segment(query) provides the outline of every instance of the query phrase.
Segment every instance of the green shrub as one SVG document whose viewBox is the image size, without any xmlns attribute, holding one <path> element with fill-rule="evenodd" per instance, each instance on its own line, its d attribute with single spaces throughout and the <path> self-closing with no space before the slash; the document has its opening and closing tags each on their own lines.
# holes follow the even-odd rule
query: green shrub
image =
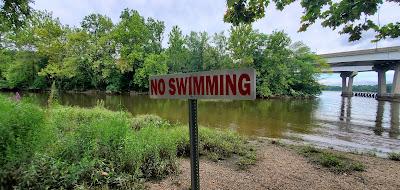
<svg viewBox="0 0 400 190">
<path fill-rule="evenodd" d="M 20 163 L 27 162 L 38 148 L 41 138 L 37 138 L 40 136 L 44 123 L 44 114 L 41 108 L 34 105 L 21 101 L 18 102 L 4 96 L 0 96 L 0 167 L 0 186 L 7 186 L 8 183 L 14 181 L 17 176 L 17 174 L 13 171 L 18 170 Z"/>
<path fill-rule="evenodd" d="M 244 139 L 242 138 L 236 134 L 230 131 L 219 131 L 214 129 L 206 128 L 200 128 L 199 130 L 200 146 L 200 154 L 208 155 L 210 152 L 218 154 L 221 158 L 229 157 L 233 154 L 240 154 L 244 152 L 244 146 L 242 146 L 244 143 Z"/>
<path fill-rule="evenodd" d="M 238 163 L 237 161 L 237 165 L 238 165 L 240 169 L 247 169 L 250 165 L 254 165 L 256 161 L 257 160 L 255 151 L 247 151 L 244 155 L 240 157 Z"/>
<path fill-rule="evenodd" d="M 300 153 L 314 163 L 318 164 L 322 166 L 330 169 L 335 172 L 340 173 L 355 171 L 363 171 L 365 170 L 365 166 L 361 163 L 350 159 L 345 157 L 345 156 L 339 154 L 326 151 L 309 146 L 305 146 L 305 147 L 300 148 Z"/>
<path fill-rule="evenodd" d="M 24 101 L 20 102 L 15 102 L 0 95 L 0 134 L 1 140 L 0 151 L 1 155 L 0 182 L 0 189 L 18 188 L 23 189 L 59 189 L 90 188 L 121 188 L 125 189 L 138 188 L 144 188 L 142 181 L 152 179 L 159 179 L 177 171 L 177 156 L 189 156 L 190 149 L 188 127 L 184 126 L 173 125 L 157 116 L 147 115 L 133 117 L 127 112 L 115 112 L 107 110 L 100 106 L 90 109 L 55 105 L 45 110 Z M 224 159 L 235 154 L 240 155 L 242 166 L 254 163 L 244 159 L 252 159 L 251 151 L 245 143 L 244 139 L 232 132 L 215 130 L 201 127 L 199 131 L 200 141 L 200 153 L 210 158 Z"/>
<path fill-rule="evenodd" d="M 123 168 L 133 168 L 135 172 L 137 172 L 147 178 L 160 178 L 166 175 L 175 171 L 177 167 L 176 163 L 176 143 L 175 139 L 170 136 L 168 129 L 164 128 L 159 128 L 155 126 L 151 127 L 144 128 L 133 135 L 126 139 L 126 146 L 124 150 L 123 161 L 122 159 Z"/>
<path fill-rule="evenodd" d="M 144 127 L 151 126 L 161 126 L 170 125 L 168 121 L 165 120 L 158 116 L 154 115 L 139 115 L 134 117 L 132 121 L 132 128 L 136 130 L 139 130 Z"/>
<path fill-rule="evenodd" d="M 126 112 L 114 112 L 101 107 L 95 107 L 91 109 L 82 108 L 76 107 L 69 107 L 59 106 L 51 109 L 51 115 L 49 119 L 50 124 L 59 130 L 63 133 L 72 131 L 82 125 L 86 124 L 90 124 L 94 122 L 99 122 L 99 123 L 113 119 L 116 119 L 130 123 L 131 121 L 131 115 Z"/>
<path fill-rule="evenodd" d="M 395 161 L 400 161 L 400 152 L 396 153 L 397 152 L 390 152 L 392 153 L 388 153 L 388 158 Z"/>
</svg>

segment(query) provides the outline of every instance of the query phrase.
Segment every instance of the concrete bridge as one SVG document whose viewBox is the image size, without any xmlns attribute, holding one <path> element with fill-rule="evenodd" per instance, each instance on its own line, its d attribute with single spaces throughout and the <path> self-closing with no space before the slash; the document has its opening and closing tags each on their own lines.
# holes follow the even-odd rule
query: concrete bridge
<svg viewBox="0 0 400 190">
<path fill-rule="evenodd" d="M 327 70 L 322 71 L 329 73 L 329 72 L 340 73 L 342 80 L 342 96 L 347 97 L 353 96 L 352 88 L 353 82 L 353 78 L 360 72 L 374 71 L 378 73 L 378 91 L 376 99 L 380 100 L 395 101 L 400 101 L 400 46 L 394 46 L 392 47 L 378 48 L 334 53 L 322 54 L 320 56 L 326 59 L 327 62 L 331 67 Z M 393 87 L 391 92 L 387 94 L 386 79 L 386 72 L 389 70 L 394 70 Z"/>
</svg>

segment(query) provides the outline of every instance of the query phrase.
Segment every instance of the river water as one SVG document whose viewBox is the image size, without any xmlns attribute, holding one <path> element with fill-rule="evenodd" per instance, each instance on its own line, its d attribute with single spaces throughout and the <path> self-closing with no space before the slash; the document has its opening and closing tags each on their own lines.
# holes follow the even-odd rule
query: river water
<svg viewBox="0 0 400 190">
<path fill-rule="evenodd" d="M 372 151 L 381 154 L 394 151 L 400 151 L 399 114 L 400 103 L 380 102 L 372 98 L 358 97 L 342 98 L 339 92 L 331 92 L 325 91 L 318 98 L 309 100 L 274 99 L 270 100 L 240 101 L 215 101 L 211 100 L 199 101 L 198 108 L 198 116 L 199 124 L 207 127 L 226 128 L 248 136 L 257 136 L 297 140 L 301 140 L 325 147 L 331 147 L 341 150 L 364 152 Z M 114 95 L 99 94 L 95 95 L 79 94 L 60 94 L 60 104 L 84 107 L 94 107 L 99 100 L 103 100 L 106 107 L 113 110 L 125 110 L 130 112 L 134 115 L 141 114 L 156 114 L 173 122 L 186 123 L 188 106 L 186 100 L 156 100 L 150 99 L 146 96 Z M 26 93 L 21 97 L 29 97 L 40 104 L 45 105 L 48 94 Z"/>
</svg>

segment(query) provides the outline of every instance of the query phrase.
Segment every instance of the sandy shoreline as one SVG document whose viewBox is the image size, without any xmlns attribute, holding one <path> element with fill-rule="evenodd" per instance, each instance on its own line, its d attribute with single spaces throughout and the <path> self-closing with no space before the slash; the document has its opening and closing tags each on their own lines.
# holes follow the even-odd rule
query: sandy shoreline
<svg viewBox="0 0 400 190">
<path fill-rule="evenodd" d="M 364 155 L 359 155 L 348 153 L 343 153 L 349 158 L 361 162 L 366 166 L 366 170 L 362 172 L 355 172 L 339 174 L 321 166 L 314 164 L 291 148 L 272 144 L 268 141 L 256 142 L 257 152 L 257 163 L 246 170 L 239 170 L 232 160 L 225 160 L 217 162 L 210 161 L 204 158 L 200 160 L 200 183 L 201 189 L 287 189 L 394 189 L 400 189 L 400 162 Z M 150 182 L 146 184 L 149 189 L 189 189 L 190 185 L 190 164 L 189 159 L 179 159 L 180 168 L 178 173 L 170 176 L 163 180 Z"/>
</svg>

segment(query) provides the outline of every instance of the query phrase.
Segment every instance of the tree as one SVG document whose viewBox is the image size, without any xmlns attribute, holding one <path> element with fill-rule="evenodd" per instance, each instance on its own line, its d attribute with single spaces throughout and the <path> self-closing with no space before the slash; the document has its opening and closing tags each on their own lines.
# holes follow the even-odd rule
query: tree
<svg viewBox="0 0 400 190">
<path fill-rule="evenodd" d="M 212 36 L 205 32 L 192 32 L 185 36 L 178 26 L 174 26 L 169 35 L 167 49 L 162 48 L 162 39 L 165 26 L 163 22 L 149 18 L 145 19 L 137 11 L 126 9 L 121 13 L 121 22 L 114 24 L 108 16 L 97 14 L 90 14 L 83 19 L 80 27 L 71 27 L 63 25 L 49 13 L 44 11 L 33 11 L 22 27 L 17 30 L 4 33 L 1 42 L 4 46 L 0 51 L 0 88 L 39 89 L 47 89 L 54 81 L 61 90 L 86 90 L 90 89 L 105 90 L 109 92 L 119 92 L 131 90 L 144 91 L 148 89 L 148 76 L 168 73 L 193 72 L 225 68 L 254 67 L 257 71 L 257 91 L 258 95 L 267 97 L 275 95 L 305 96 L 319 94 L 320 87 L 316 80 L 317 66 L 322 61 L 302 43 L 292 43 L 289 37 L 283 32 L 274 32 L 271 36 L 252 29 L 250 24 L 240 24 L 231 28 L 228 35 L 217 33 Z"/>
<path fill-rule="evenodd" d="M 233 61 L 230 56 L 230 51 L 228 48 L 228 37 L 222 32 L 220 33 L 215 33 L 212 39 L 210 44 L 207 48 L 204 55 L 204 60 L 206 67 L 205 71 L 206 70 L 213 70 L 225 68 L 231 68 L 233 64 Z"/>
<path fill-rule="evenodd" d="M 377 13 L 379 6 L 385 1 L 381 0 L 343 0 L 339 1 L 331 0 L 301 0 L 300 4 L 304 9 L 304 13 L 301 19 L 301 26 L 298 32 L 306 31 L 310 25 L 314 24 L 318 18 L 322 20 L 321 26 L 334 29 L 342 27 L 340 34 L 349 34 L 349 41 L 355 41 L 360 39 L 362 33 L 369 30 L 373 30 L 376 34 L 375 37 L 375 41 L 387 38 L 398 38 L 400 35 L 400 22 L 389 23 L 383 26 L 379 26 L 370 18 Z M 251 23 L 265 16 L 265 11 L 271 0 L 227 0 L 227 4 L 228 8 L 224 16 L 224 21 L 237 25 L 240 23 Z M 283 10 L 286 6 L 295 2 L 295 0 L 273 0 L 278 10 Z M 386 0 L 386 2 L 400 3 L 400 0 Z"/>
<path fill-rule="evenodd" d="M 235 67 L 245 67 L 254 66 L 257 64 L 255 60 L 257 56 L 256 54 L 260 52 L 264 45 L 265 41 L 265 36 L 260 34 L 258 31 L 254 31 L 250 24 L 239 24 L 241 25 L 231 27 L 230 32 L 229 44 L 229 48 L 232 52 L 232 57 L 235 63 Z"/>
<path fill-rule="evenodd" d="M 31 8 L 28 4 L 34 1 L 30 0 L 0 0 L 0 32 L 2 32 L 10 30 L 14 30 L 20 28 L 24 24 L 26 19 L 30 16 L 31 12 Z"/>
<path fill-rule="evenodd" d="M 91 85 L 96 89 L 105 89 L 107 85 L 113 85 L 112 90 L 116 90 L 118 91 L 121 90 L 114 87 L 116 86 L 120 86 L 111 84 L 111 82 L 116 80 L 110 80 L 113 76 L 109 73 L 117 72 L 115 67 L 115 61 L 113 55 L 117 54 L 116 53 L 116 43 L 112 33 L 114 25 L 110 18 L 104 15 L 96 14 L 92 14 L 85 17 L 81 23 L 82 28 L 89 36 L 89 40 L 85 43 L 89 44 L 88 48 L 89 60 L 87 67 L 82 69 L 87 70 L 88 74 L 86 75 L 90 76 Z"/>
<path fill-rule="evenodd" d="M 142 68 L 139 68 L 135 74 L 134 79 L 134 83 L 144 91 L 144 90 L 148 90 L 149 86 L 149 76 L 154 75 L 168 74 L 168 67 L 166 62 L 167 58 L 165 54 L 150 54 L 145 60 Z"/>
<path fill-rule="evenodd" d="M 286 95 L 295 96 L 306 96 L 320 93 L 320 86 L 315 79 L 318 75 L 318 66 L 324 63 L 319 57 L 312 53 L 311 53 L 309 48 L 303 44 L 298 42 L 292 44 L 291 40 L 286 33 L 279 31 L 275 31 L 270 35 L 269 35 L 266 41 L 266 46 L 262 54 L 263 59 L 260 64 L 256 66 L 258 77 L 257 91 L 260 96 Z"/>
<path fill-rule="evenodd" d="M 149 31 L 149 41 L 146 45 L 146 52 L 150 53 L 154 53 L 159 54 L 162 52 L 162 43 L 165 26 L 163 21 L 154 20 L 153 18 L 148 18 L 146 24 L 147 27 Z"/>
<path fill-rule="evenodd" d="M 304 43 L 300 42 L 295 42 L 289 47 L 293 54 L 293 64 L 290 69 L 292 72 L 291 74 L 292 78 L 290 82 L 291 89 L 291 94 L 295 95 L 314 94 L 319 94 L 321 91 L 321 86 L 316 79 L 319 73 L 321 73 L 321 69 L 325 68 L 330 66 L 320 57 L 312 53 L 309 47 L 307 47 Z"/>
<path fill-rule="evenodd" d="M 47 58 L 48 62 L 46 66 L 39 73 L 40 76 L 45 76 L 58 81 L 61 82 L 66 78 L 70 78 L 75 75 L 73 66 L 69 64 L 64 64 L 63 60 L 66 56 L 66 51 L 65 47 L 67 42 L 66 38 L 68 33 L 70 29 L 62 25 L 58 19 L 54 19 L 51 14 L 47 13 L 39 13 L 36 19 L 38 22 L 34 25 L 33 29 L 33 33 L 35 37 L 34 47 L 39 55 Z"/>
<path fill-rule="evenodd" d="M 56 26 L 59 26 L 58 21 L 52 18 L 50 14 L 46 12 L 34 11 L 26 22 L 22 27 L 15 31 L 10 32 L 5 35 L 7 42 L 3 51 L 8 52 L 13 52 L 13 59 L 7 64 L 3 66 L 4 69 L 8 87 L 13 88 L 45 88 L 47 83 L 45 79 L 46 75 L 39 76 L 38 73 L 44 69 L 50 60 L 51 55 L 56 55 L 57 53 L 53 52 L 54 49 L 50 48 L 57 37 L 59 33 Z"/>
<path fill-rule="evenodd" d="M 290 75 L 289 64 L 291 64 L 291 53 L 288 48 L 291 43 L 290 39 L 285 33 L 281 32 L 273 32 L 268 38 L 266 42 L 266 47 L 263 53 L 263 58 L 262 62 L 257 69 L 259 73 L 260 77 L 259 82 L 259 94 L 263 96 L 280 95 L 284 95 L 289 93 L 289 83 Z"/>
<path fill-rule="evenodd" d="M 40 69 L 36 66 L 39 64 L 37 64 L 40 60 L 34 54 L 30 52 L 18 52 L 13 63 L 9 65 L 5 74 L 6 80 L 7 80 L 7 84 L 9 88 L 28 88 L 32 87 L 37 77 L 37 73 Z"/>
<path fill-rule="evenodd" d="M 113 31 L 113 35 L 116 41 L 117 54 L 118 54 L 117 66 L 122 73 L 133 71 L 137 68 L 140 68 L 144 60 L 145 56 L 145 47 L 149 40 L 149 34 L 150 32 L 145 23 L 144 19 L 137 11 L 133 10 L 126 9 L 122 11 L 121 16 L 120 15 L 121 20 Z"/>
<path fill-rule="evenodd" d="M 81 23 L 81 27 L 96 38 L 98 39 L 100 37 L 105 34 L 109 33 L 112 29 L 113 28 L 113 24 L 110 18 L 106 16 L 99 14 L 91 14 L 89 15 L 84 17 L 83 21 Z"/>
<path fill-rule="evenodd" d="M 15 53 L 16 52 L 3 49 L 0 49 L 0 89 L 4 88 L 8 88 L 9 86 L 8 82 L 6 78 L 7 71 L 10 66 L 15 60 Z"/>
<path fill-rule="evenodd" d="M 166 50 L 167 58 L 168 56 L 167 64 L 169 68 L 169 72 L 172 73 L 178 73 L 184 71 L 184 70 L 189 58 L 189 53 L 186 47 L 185 46 L 185 38 L 182 33 L 181 29 L 177 26 L 174 26 L 169 34 L 168 45 L 169 45 L 167 49 Z"/>
<path fill-rule="evenodd" d="M 186 46 L 188 50 L 189 54 L 189 60 L 185 70 L 187 72 L 191 72 L 202 71 L 206 70 L 207 66 L 205 64 L 204 60 L 204 56 L 205 52 L 208 47 L 209 46 L 208 41 L 209 38 L 207 33 L 205 32 L 201 32 L 197 33 L 192 31 L 189 35 L 186 36 Z"/>
</svg>

